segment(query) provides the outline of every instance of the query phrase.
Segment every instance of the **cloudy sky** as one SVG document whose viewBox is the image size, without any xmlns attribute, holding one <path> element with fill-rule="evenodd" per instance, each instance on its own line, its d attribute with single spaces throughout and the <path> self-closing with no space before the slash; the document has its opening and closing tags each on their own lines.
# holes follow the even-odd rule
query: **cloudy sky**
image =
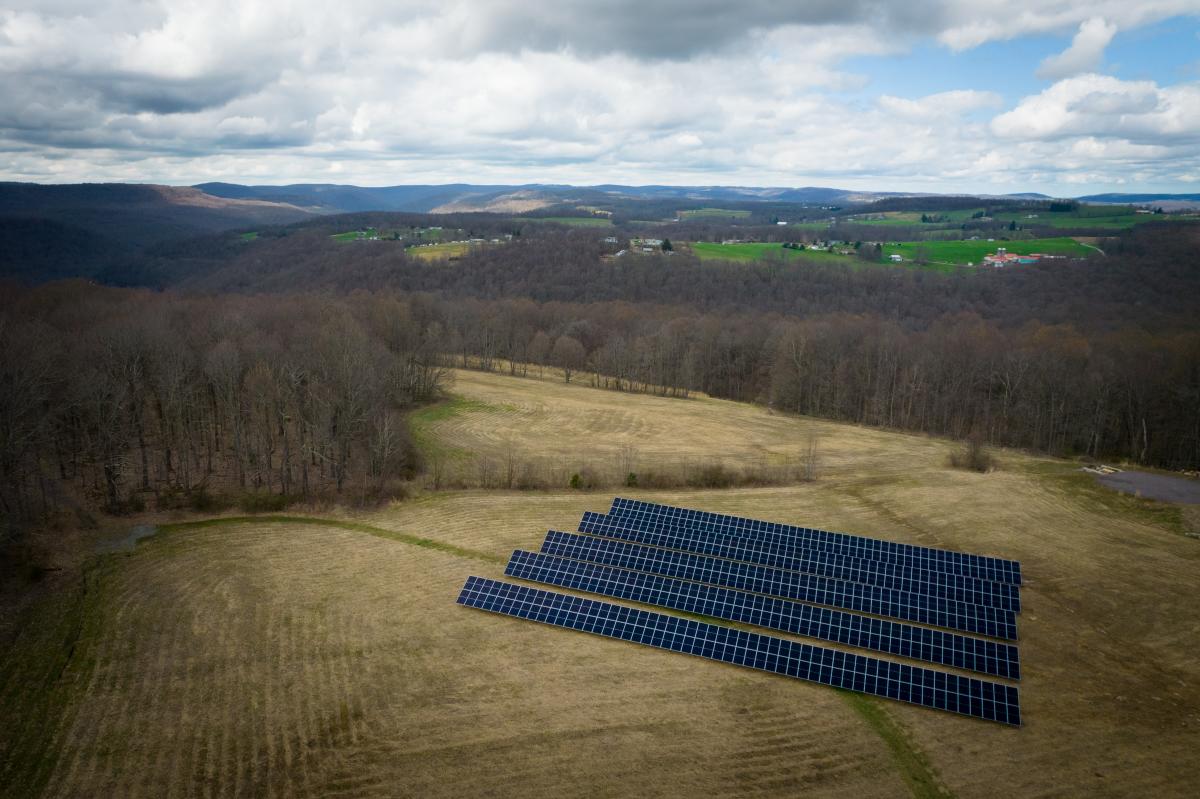
<svg viewBox="0 0 1200 799">
<path fill-rule="evenodd" d="M 0 0 L 0 179 L 57 182 L 113 180 L 188 184 L 211 180 L 262 183 L 648 183 L 849 187 L 933 191 L 1039 191 L 1063 195 L 1103 190 L 1200 192 L 1200 0 L 1010 0 L 1001 4 L 951 0 L 554 0 L 338 0 Z"/>
</svg>

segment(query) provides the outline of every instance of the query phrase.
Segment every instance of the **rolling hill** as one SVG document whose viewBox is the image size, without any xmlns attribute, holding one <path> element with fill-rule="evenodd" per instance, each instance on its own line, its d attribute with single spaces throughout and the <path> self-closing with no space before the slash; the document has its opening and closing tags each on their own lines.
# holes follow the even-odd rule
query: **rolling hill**
<svg viewBox="0 0 1200 799">
<path fill-rule="evenodd" d="M 84 580 L 42 605 L 0 661 L 1 791 L 9 795 L 371 795 L 474 796 L 519 783 L 521 795 L 717 795 L 956 796 L 1033 795 L 1066 784 L 1087 795 L 1187 795 L 1195 725 L 1200 722 L 1192 599 L 1198 589 L 1196 543 L 1182 534 L 1178 513 L 1101 488 L 1069 462 L 1004 451 L 999 472 L 977 474 L 948 469 L 949 441 L 777 414 L 763 408 L 700 397 L 681 400 L 608 392 L 561 382 L 459 372 L 454 403 L 423 428 L 424 445 L 453 453 L 466 470 L 507 454 L 605 466 L 630 458 L 638 472 L 717 457 L 736 470 L 804 450 L 815 433 L 822 466 L 816 482 L 722 490 L 620 490 L 637 498 L 1019 559 L 1025 575 L 1021 629 L 1023 728 L 1004 728 L 907 705 L 464 609 L 453 601 L 468 574 L 500 578 L 513 549 L 535 547 L 547 528 L 572 529 L 584 510 L 605 511 L 612 491 L 423 490 L 416 498 L 375 509 L 283 517 L 146 518 L 159 532 L 138 544 L 116 527 Z"/>
</svg>

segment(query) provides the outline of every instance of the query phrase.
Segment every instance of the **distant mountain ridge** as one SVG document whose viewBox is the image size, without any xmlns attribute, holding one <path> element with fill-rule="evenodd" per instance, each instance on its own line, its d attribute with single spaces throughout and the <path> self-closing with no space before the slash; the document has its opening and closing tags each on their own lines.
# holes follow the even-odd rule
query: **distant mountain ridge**
<svg viewBox="0 0 1200 799">
<path fill-rule="evenodd" d="M 1107 193 L 1082 196 L 1075 199 L 1086 202 L 1113 203 L 1150 203 L 1162 201 L 1200 202 L 1200 193 L 1171 194 L 1167 193 Z"/>
<path fill-rule="evenodd" d="M 639 200 L 672 200 L 715 202 L 780 202 L 822 205 L 842 205 L 864 203 L 892 197 L 970 196 L 985 199 L 1051 199 L 1047 194 L 1023 193 L 1007 195 L 866 191 L 814 186 L 798 187 L 694 186 L 600 184 L 591 186 L 577 186 L 558 184 L 423 184 L 365 187 L 340 184 L 246 185 L 216 182 L 197 184 L 194 188 L 217 197 L 246 200 L 254 199 L 293 205 L 317 213 L 339 213 L 369 211 L 391 211 L 421 213 L 478 212 L 520 213 L 566 202 L 585 203 L 618 197 Z"/>
<path fill-rule="evenodd" d="M 204 183 L 193 187 L 208 194 L 233 199 L 256 199 L 287 203 L 321 213 L 369 211 L 397 211 L 423 213 L 486 211 L 517 213 L 566 202 L 583 203 L 617 197 L 633 199 L 744 202 L 767 201 L 815 204 L 839 204 L 868 202 L 886 197 L 913 195 L 896 192 L 863 192 L 824 187 L 782 187 L 668 186 L 664 185 L 630 186 L 611 184 L 576 186 L 556 184 L 488 185 L 461 184 L 366 187 L 331 184 L 295 184 L 280 186 L 248 186 L 224 183 Z"/>
<path fill-rule="evenodd" d="M 222 198 L 191 187 L 115 183 L 99 184 L 42 185 L 30 183 L 0 182 L 0 277 L 14 277 L 31 282 L 74 276 L 93 276 L 159 244 L 220 231 L 260 225 L 287 224 L 313 218 L 315 213 L 294 205 L 254 197 Z"/>
</svg>

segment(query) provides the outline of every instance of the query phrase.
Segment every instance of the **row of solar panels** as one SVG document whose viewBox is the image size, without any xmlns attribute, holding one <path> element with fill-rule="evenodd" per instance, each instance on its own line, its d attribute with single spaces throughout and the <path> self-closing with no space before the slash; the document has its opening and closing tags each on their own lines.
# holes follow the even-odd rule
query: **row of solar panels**
<svg viewBox="0 0 1200 799">
<path fill-rule="evenodd" d="M 1014 583 L 994 583 L 979 577 L 932 569 L 949 561 L 924 558 L 925 568 L 902 561 L 915 555 L 858 547 L 861 557 L 834 552 L 811 539 L 792 537 L 778 524 L 757 537 L 740 537 L 752 527 L 735 518 L 719 531 L 690 524 L 682 513 L 658 514 L 668 520 L 587 513 L 580 524 L 581 535 L 550 531 L 538 553 L 515 551 L 505 571 L 509 576 L 781 631 L 1009 679 L 1021 678 L 1017 649 L 1012 645 L 902 623 L 909 621 L 1011 640 L 1016 638 L 1015 611 L 1019 609 L 1019 590 Z M 904 665 L 903 679 L 893 677 L 890 668 L 901 665 L 871 658 L 853 662 L 868 670 L 857 676 L 854 669 L 835 679 L 823 665 L 814 673 L 803 658 L 860 657 L 818 647 L 787 649 L 795 663 L 780 661 L 771 666 L 741 661 L 738 652 L 714 655 L 705 649 L 707 639 L 687 635 L 664 647 L 1006 723 L 1019 723 L 1016 688 Z M 560 608 L 548 617 L 537 606 L 511 605 L 510 584 L 487 581 L 492 587 L 469 597 L 465 587 L 459 603 L 658 646 L 653 640 L 613 632 L 608 625 Z M 638 513 L 641 503 L 618 499 L 612 507 Z M 737 632 L 717 625 L 706 625 L 712 637 Z M 627 607 L 594 602 L 604 608 L 605 619 Z M 761 635 L 770 647 L 802 645 Z M 894 618 L 901 622 L 868 617 L 835 608 Z M 1007 573 L 1019 575 L 1019 563 L 987 559 L 996 563 L 1014 564 Z M 976 684 L 987 687 L 987 697 L 975 696 Z M 926 693 L 926 671 L 933 682 L 933 694 Z M 575 598 L 541 591 L 549 597 Z"/>
<path fill-rule="evenodd" d="M 906 563 L 914 567 L 976 577 L 997 582 L 1021 584 L 1020 564 L 1015 561 L 943 550 L 803 527 L 713 513 L 616 497 L 609 514 L 613 518 L 712 532 L 731 532 L 742 538 L 759 538 L 808 542 L 814 547 L 851 556 Z"/>
</svg>

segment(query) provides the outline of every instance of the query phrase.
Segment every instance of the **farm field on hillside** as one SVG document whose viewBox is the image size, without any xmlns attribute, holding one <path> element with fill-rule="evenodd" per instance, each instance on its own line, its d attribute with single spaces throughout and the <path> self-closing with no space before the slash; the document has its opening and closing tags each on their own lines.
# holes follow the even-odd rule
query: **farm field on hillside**
<svg viewBox="0 0 1200 799">
<path fill-rule="evenodd" d="M 435 244 L 424 244 L 406 248 L 404 253 L 408 256 L 425 260 L 433 260 L 461 256 L 470 251 L 472 245 L 465 242 L 448 242 Z"/>
<path fill-rule="evenodd" d="M 591 217 L 531 217 L 519 218 L 514 221 L 531 222 L 551 222 L 570 226 L 585 227 L 613 227 L 613 221 L 606 217 L 593 216 Z"/>
<path fill-rule="evenodd" d="M 680 211 L 677 216 L 682 220 L 713 218 L 744 219 L 750 217 L 750 211 L 745 210 L 714 208 L 702 208 L 700 209 L 692 209 Z"/>
<path fill-rule="evenodd" d="M 1180 534 L 1154 505 L 1107 492 L 1067 463 L 1004 452 L 1000 471 L 982 475 L 947 469 L 949 442 L 777 415 L 737 403 L 624 395 L 551 381 L 459 372 L 454 390 L 466 401 L 423 429 L 433 444 L 488 453 L 516 446 L 604 460 L 632 442 L 648 464 L 720 452 L 734 467 L 800 450 L 818 432 L 824 469 L 817 482 L 783 487 L 704 491 L 620 491 L 623 495 L 1021 560 L 1026 580 L 1020 624 L 1024 728 L 1010 728 L 466 609 L 454 601 L 468 574 L 499 578 L 513 548 L 536 548 L 546 528 L 573 529 L 583 510 L 606 511 L 612 491 L 462 491 L 429 494 L 381 509 L 325 519 L 251 518 L 165 529 L 129 553 L 106 557 L 88 580 L 72 655 L 59 666 L 44 654 L 64 645 L 59 634 L 21 638 L 0 663 L 5 734 L 19 736 L 3 767 L 10 795 L 81 796 L 387 795 L 456 796 L 506 793 L 515 784 L 524 796 L 718 795 L 973 796 L 1056 794 L 1187 796 L 1200 704 L 1192 599 L 1200 588 L 1200 544 Z M 61 669 L 52 694 L 34 689 Z"/>
<path fill-rule="evenodd" d="M 885 227 L 910 227 L 915 226 L 934 229 L 948 225 L 959 225 L 971 218 L 973 214 L 983 209 L 957 209 L 953 210 L 905 211 L 892 211 L 850 215 L 840 219 L 849 223 Z M 922 222 L 923 215 L 928 221 Z"/>
<path fill-rule="evenodd" d="M 964 264 L 971 263 L 978 265 L 986 255 L 993 254 L 1002 246 L 1011 253 L 1022 254 L 1040 253 L 1073 257 L 1085 257 L 1096 252 L 1071 238 L 1050 238 L 1006 241 L 998 239 L 991 241 L 982 239 L 975 241 L 932 241 L 893 243 L 884 244 L 882 257 L 887 258 L 893 254 L 900 254 L 907 261 L 914 261 L 922 251 L 926 252 L 930 261 L 936 263 Z"/>
<path fill-rule="evenodd" d="M 693 242 L 689 244 L 694 253 L 703 260 L 759 261 L 772 258 L 792 261 L 801 260 L 846 263 L 848 256 L 842 256 L 824 251 L 784 249 L 781 243 L 737 243 L 727 244 L 711 242 Z"/>
<path fill-rule="evenodd" d="M 407 244 L 415 243 L 435 243 L 450 239 L 455 239 L 463 235 L 463 231 L 454 229 L 448 230 L 441 227 L 407 227 L 409 228 L 385 229 L 368 228 L 338 233 L 332 236 L 333 240 L 345 242 L 366 240 L 397 241 L 402 241 Z"/>
<path fill-rule="evenodd" d="M 993 217 L 998 221 L 1005 222 L 1015 221 L 1022 226 L 1044 226 L 1058 228 L 1100 228 L 1118 230 L 1141 224 L 1171 220 L 1170 216 L 1150 214 L 1138 214 L 1132 207 L 1116 206 L 1085 206 L 1069 212 L 1029 211 L 998 213 Z M 1029 214 L 1036 214 L 1032 219 Z"/>
</svg>

